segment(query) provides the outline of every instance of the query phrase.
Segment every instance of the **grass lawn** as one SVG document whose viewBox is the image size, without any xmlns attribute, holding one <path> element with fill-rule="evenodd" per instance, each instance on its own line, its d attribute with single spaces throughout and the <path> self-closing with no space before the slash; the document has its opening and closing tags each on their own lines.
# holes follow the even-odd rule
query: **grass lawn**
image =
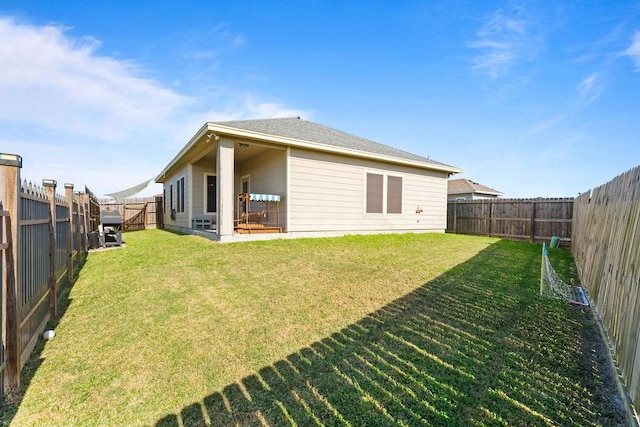
<svg viewBox="0 0 640 427">
<path fill-rule="evenodd" d="M 602 346 L 589 310 L 539 297 L 540 246 L 487 238 L 437 234 L 354 236 L 341 238 L 286 240 L 220 245 L 194 236 L 183 236 L 157 230 L 124 234 L 127 248 L 91 253 L 68 297 L 68 305 L 56 328 L 56 337 L 45 344 L 41 342 L 23 374 L 23 392 L 11 397 L 2 411 L 3 422 L 18 426 L 55 425 L 160 425 L 355 425 L 623 425 Z M 575 274 L 569 251 L 553 250 L 552 263 L 567 281 Z"/>
</svg>

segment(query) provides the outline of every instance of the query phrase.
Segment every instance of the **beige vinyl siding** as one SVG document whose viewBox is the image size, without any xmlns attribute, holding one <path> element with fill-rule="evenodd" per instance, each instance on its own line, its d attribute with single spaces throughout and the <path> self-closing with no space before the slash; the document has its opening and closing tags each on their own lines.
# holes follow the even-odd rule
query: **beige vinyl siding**
<svg viewBox="0 0 640 427">
<path fill-rule="evenodd" d="M 236 165 L 235 177 L 236 175 L 235 191 L 240 193 L 241 187 L 241 176 L 250 175 L 250 187 L 252 193 L 277 194 L 284 195 L 285 186 L 286 164 L 286 152 L 282 150 L 269 150 L 255 157 Z"/>
<path fill-rule="evenodd" d="M 170 193 L 169 187 L 173 184 L 173 206 L 177 211 L 178 195 L 178 181 L 183 175 L 185 179 L 184 186 L 184 212 L 176 212 L 176 219 L 174 222 L 170 216 L 170 201 L 167 202 L 168 211 L 165 213 L 164 218 L 165 224 L 176 227 L 191 228 L 191 221 L 189 213 L 189 204 L 191 199 L 190 188 L 191 187 L 188 164 L 177 170 L 175 174 L 165 179 L 164 188 L 168 198 Z"/>
<path fill-rule="evenodd" d="M 433 227 L 443 231 L 446 227 L 447 193 L 447 177 L 445 173 L 432 172 L 425 171 L 421 173 L 407 175 L 403 184 L 404 188 L 404 193 L 403 208 L 409 211 L 420 219 L 420 223 L 426 222 L 428 227 Z M 424 211 L 417 215 L 414 214 L 418 207 Z"/>
<path fill-rule="evenodd" d="M 447 185 L 445 173 L 354 158 L 297 149 L 290 149 L 290 185 L 289 202 L 291 207 L 289 231 L 294 232 L 317 231 L 436 231 L 443 232 L 446 226 L 446 211 Z M 383 174 L 386 180 L 388 175 L 402 178 L 402 214 L 370 214 L 365 212 L 366 190 L 366 173 Z M 422 209 L 422 213 L 415 213 L 418 208 Z"/>
<path fill-rule="evenodd" d="M 206 159 L 202 159 L 192 166 L 193 181 L 192 185 L 193 195 L 192 201 L 193 215 L 198 216 L 205 214 L 205 194 L 204 192 L 205 174 L 216 174 L 216 163 Z"/>
</svg>

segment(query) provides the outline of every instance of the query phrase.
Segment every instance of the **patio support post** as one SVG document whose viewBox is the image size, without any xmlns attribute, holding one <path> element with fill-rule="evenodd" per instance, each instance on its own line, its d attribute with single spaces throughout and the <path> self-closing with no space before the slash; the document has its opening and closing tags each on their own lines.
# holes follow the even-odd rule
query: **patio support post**
<svg viewBox="0 0 640 427">
<path fill-rule="evenodd" d="M 232 235 L 234 230 L 234 220 L 233 216 L 234 202 L 234 141 L 226 138 L 222 138 L 218 141 L 217 148 L 217 197 L 218 233 L 220 237 Z"/>
</svg>

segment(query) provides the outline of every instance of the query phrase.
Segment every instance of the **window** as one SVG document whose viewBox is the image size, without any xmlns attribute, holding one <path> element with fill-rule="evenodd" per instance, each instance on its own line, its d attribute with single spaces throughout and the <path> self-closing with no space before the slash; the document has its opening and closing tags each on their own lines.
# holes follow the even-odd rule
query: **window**
<svg viewBox="0 0 640 427">
<path fill-rule="evenodd" d="M 206 183 L 205 193 L 206 201 L 206 213 L 213 213 L 217 212 L 217 203 L 216 190 L 217 180 L 215 175 L 205 175 Z"/>
<path fill-rule="evenodd" d="M 402 177 L 392 176 L 387 176 L 387 214 L 402 214 Z"/>
<path fill-rule="evenodd" d="M 174 209 L 173 189 L 173 184 L 170 184 L 170 194 L 169 198 L 170 202 L 170 210 L 173 211 Z"/>
<path fill-rule="evenodd" d="M 246 175 L 241 177 L 241 193 L 250 193 L 250 184 L 249 186 L 250 180 L 250 175 Z"/>
<path fill-rule="evenodd" d="M 367 173 L 367 183 L 366 212 L 368 213 L 383 213 L 383 175 L 370 173 Z"/>
<path fill-rule="evenodd" d="M 176 191 L 177 189 L 177 200 L 176 211 L 179 212 L 184 212 L 185 199 L 185 179 L 186 178 L 182 177 L 177 180 Z"/>
<path fill-rule="evenodd" d="M 386 176 L 382 174 L 370 173 L 366 173 L 366 213 L 393 214 L 402 214 L 402 205 L 403 199 L 402 195 L 403 189 L 403 181 L 402 177 L 394 176 Z"/>
</svg>

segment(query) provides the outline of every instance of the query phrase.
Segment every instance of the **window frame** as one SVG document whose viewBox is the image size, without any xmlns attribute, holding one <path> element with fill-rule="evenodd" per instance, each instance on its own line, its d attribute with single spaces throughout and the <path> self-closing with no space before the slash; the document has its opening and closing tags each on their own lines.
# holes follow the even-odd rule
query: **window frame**
<svg viewBox="0 0 640 427">
<path fill-rule="evenodd" d="M 176 212 L 181 213 L 185 212 L 185 176 L 183 175 L 176 179 Z"/>
<path fill-rule="evenodd" d="M 217 214 L 217 202 L 218 184 L 217 173 L 205 173 L 203 178 L 204 182 L 203 187 L 204 187 L 203 192 L 203 198 L 204 202 L 203 207 L 203 214 Z M 208 177 L 215 177 L 215 192 L 214 196 L 215 211 L 209 211 L 208 208 L 209 203 L 208 184 Z"/>
<path fill-rule="evenodd" d="M 384 214 L 385 202 L 385 182 L 384 175 L 380 173 L 366 172 L 365 177 L 365 214 Z M 376 190 L 379 188 L 371 189 L 371 184 L 379 184 L 376 182 L 372 182 L 374 177 L 379 177 L 380 181 L 379 191 Z M 375 196 L 375 200 L 371 199 Z"/>
<path fill-rule="evenodd" d="M 364 204 L 363 209 L 365 215 L 403 215 L 403 204 L 405 200 L 404 193 L 404 183 L 405 175 L 391 172 L 375 170 L 365 170 L 364 184 L 365 182 L 364 197 Z M 373 212 L 369 210 L 371 205 L 369 198 L 371 194 L 377 194 L 370 192 L 369 184 L 369 175 L 381 176 L 382 181 L 381 208 L 379 212 Z M 392 189 L 399 186 L 399 197 L 389 197 L 389 183 L 390 179 L 398 181 L 391 185 Z M 392 208 L 397 206 L 398 210 Z"/>
<path fill-rule="evenodd" d="M 403 195 L 404 191 L 404 180 L 402 176 L 387 174 L 385 182 L 387 187 L 386 188 L 386 201 L 385 206 L 386 210 L 386 214 L 391 215 L 401 215 L 404 199 Z M 395 189 L 396 184 L 393 185 L 393 189 L 390 183 L 391 179 L 395 180 L 399 180 L 399 201 L 397 197 L 390 197 L 391 195 L 390 191 Z M 393 211 L 389 209 L 393 207 Z M 390 203 L 394 203 L 393 205 Z M 396 203 L 398 206 L 396 207 Z"/>
<path fill-rule="evenodd" d="M 173 183 L 170 183 L 169 186 L 169 196 L 170 204 L 169 202 L 170 208 L 170 212 L 174 210 L 174 206 L 173 187 Z"/>
<path fill-rule="evenodd" d="M 250 180 L 251 175 L 250 174 L 246 174 L 248 175 L 241 176 L 240 181 L 240 193 L 251 193 L 251 184 L 250 186 L 251 178 Z M 247 192 L 243 191 L 243 185 L 246 181 L 247 187 Z"/>
</svg>

